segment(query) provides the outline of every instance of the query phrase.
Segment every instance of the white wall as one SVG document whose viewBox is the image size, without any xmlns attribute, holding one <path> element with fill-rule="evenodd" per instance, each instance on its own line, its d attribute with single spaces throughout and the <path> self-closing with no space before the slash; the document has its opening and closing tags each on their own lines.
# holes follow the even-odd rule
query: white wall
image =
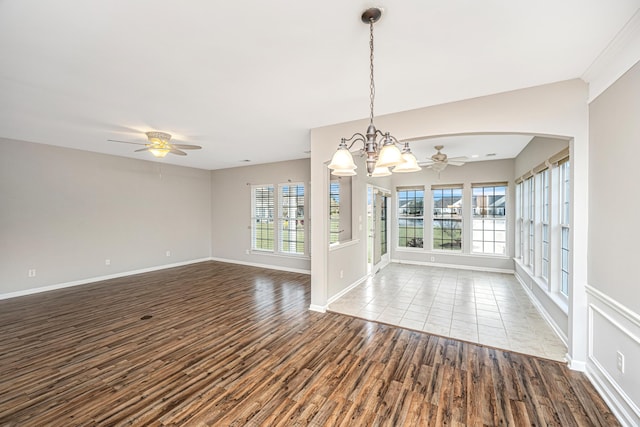
<svg viewBox="0 0 640 427">
<path fill-rule="evenodd" d="M 139 270 L 202 259 L 210 257 L 210 175 L 208 171 L 149 162 L 19 141 L 0 139 L 0 296 L 18 295 L 39 289 Z M 36 277 L 26 277 L 29 269 L 36 269 Z M 107 258 L 112 264 L 104 265 Z"/>
<path fill-rule="evenodd" d="M 544 136 L 557 136 L 574 140 L 571 148 L 572 168 L 572 180 L 574 184 L 571 243 L 573 248 L 572 261 L 573 282 L 571 286 L 572 309 L 569 314 L 569 328 L 570 332 L 569 353 L 575 363 L 583 363 L 586 359 L 586 276 L 588 208 L 588 125 L 587 86 L 581 79 L 557 83 L 378 117 L 375 122 L 380 130 L 392 132 L 399 140 L 435 136 L 475 133 L 521 133 Z M 366 130 L 368 120 L 360 120 L 311 130 L 311 144 L 312 216 L 314 223 L 312 230 L 312 308 L 322 310 L 331 296 L 366 276 L 365 250 L 366 242 L 361 233 L 356 243 L 343 249 L 329 252 L 328 237 L 328 189 L 326 185 L 328 174 L 325 162 L 330 159 L 341 138 Z M 351 263 L 345 266 L 343 279 L 337 279 L 327 266 L 350 259 Z M 366 185 L 354 185 L 354 201 L 366 200 Z M 354 218 L 364 211 L 364 207 L 354 206 Z M 361 171 L 354 182 L 365 183 L 366 179 Z"/>
<path fill-rule="evenodd" d="M 297 160 L 224 169 L 211 171 L 212 224 L 211 228 L 212 256 L 215 259 L 246 264 L 273 267 L 292 271 L 307 272 L 311 269 L 309 256 L 266 254 L 251 250 L 251 185 L 272 184 L 276 186 L 290 182 L 295 183 L 304 183 L 306 192 L 305 202 L 308 210 L 310 173 L 309 159 Z M 312 222 L 306 221 L 307 227 Z"/>
<path fill-rule="evenodd" d="M 589 233 L 588 265 L 589 349 L 587 368 L 589 374 L 600 389 L 601 393 L 616 409 L 616 413 L 630 425 L 640 425 L 640 304 L 640 284 L 635 263 L 640 259 L 640 229 L 636 223 L 640 205 L 638 186 L 638 162 L 640 155 L 640 63 L 639 62 L 590 104 Z M 625 356 L 625 373 L 620 372 L 616 365 L 617 351 Z"/>
</svg>

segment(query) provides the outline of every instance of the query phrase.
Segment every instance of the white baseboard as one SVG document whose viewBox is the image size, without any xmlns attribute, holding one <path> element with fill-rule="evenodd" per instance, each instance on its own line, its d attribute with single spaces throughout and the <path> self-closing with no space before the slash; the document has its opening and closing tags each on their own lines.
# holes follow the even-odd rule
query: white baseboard
<svg viewBox="0 0 640 427">
<path fill-rule="evenodd" d="M 586 375 L 596 390 L 603 399 L 612 412 L 623 426 L 634 427 L 640 426 L 640 414 L 637 410 L 637 406 L 628 403 L 627 399 L 624 398 L 625 394 L 617 386 L 606 373 L 606 371 L 598 364 L 591 361 L 587 366 Z"/>
<path fill-rule="evenodd" d="M 310 311 L 313 311 L 321 313 L 326 313 L 326 306 L 322 306 L 313 304 L 311 304 L 309 308 Z"/>
<path fill-rule="evenodd" d="M 587 368 L 587 363 L 583 361 L 574 360 L 568 353 L 565 356 L 567 360 L 567 364 L 570 369 L 573 370 L 581 372 L 586 372 Z"/>
<path fill-rule="evenodd" d="M 437 263 L 433 262 L 419 261 L 392 259 L 391 262 L 401 264 L 416 265 L 434 267 L 439 267 L 455 269 L 464 270 L 468 270 L 484 272 L 490 272 L 510 274 L 514 274 L 514 269 L 505 269 L 489 267 L 472 266 L 453 264 Z"/>
<path fill-rule="evenodd" d="M 338 293 L 334 295 L 328 299 L 327 304 L 328 305 L 337 300 L 348 293 L 350 291 L 366 280 L 369 276 L 370 275 L 367 275 L 357 280 L 347 287 Z"/>
<path fill-rule="evenodd" d="M 214 257 L 210 257 L 209 260 L 249 266 L 282 271 L 304 274 L 310 275 L 311 271 L 309 270 L 293 268 L 279 266 L 268 264 L 256 263 L 230 259 Z"/>
<path fill-rule="evenodd" d="M 0 294 L 0 300 L 12 298 L 34 294 L 92 283 L 112 279 L 138 274 L 156 271 L 176 267 L 202 262 L 211 260 L 211 258 L 202 258 L 188 261 L 174 263 L 140 269 L 117 273 L 109 275 L 99 276 L 68 282 L 28 289 L 2 294 Z"/>
</svg>

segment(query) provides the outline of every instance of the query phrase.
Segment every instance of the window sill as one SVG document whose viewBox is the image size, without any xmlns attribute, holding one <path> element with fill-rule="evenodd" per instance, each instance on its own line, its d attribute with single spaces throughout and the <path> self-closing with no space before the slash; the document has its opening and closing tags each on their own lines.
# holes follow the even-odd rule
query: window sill
<svg viewBox="0 0 640 427">
<path fill-rule="evenodd" d="M 421 252 L 427 253 L 428 251 L 423 248 L 411 247 L 396 247 L 395 250 L 399 252 L 418 252 L 423 253 Z"/>
<path fill-rule="evenodd" d="M 260 255 L 274 257 L 295 259 L 310 260 L 310 256 L 303 254 L 295 254 L 287 253 L 253 249 L 249 251 L 249 255 Z"/>
<path fill-rule="evenodd" d="M 466 257 L 481 258 L 487 258 L 507 260 L 513 259 L 510 256 L 502 255 L 485 254 L 475 253 L 467 253 L 460 251 L 433 250 L 418 248 L 396 247 L 394 251 L 399 252 L 415 253 L 417 252 L 426 254 L 443 255 L 462 256 Z"/>
<path fill-rule="evenodd" d="M 540 277 L 533 275 L 529 266 L 522 263 L 520 259 L 516 258 L 513 258 L 514 262 L 520 267 L 530 280 L 539 290 L 545 294 L 547 298 L 566 314 L 568 315 L 568 298 L 556 291 L 549 291 L 549 284 L 545 280 Z"/>
<path fill-rule="evenodd" d="M 357 245 L 359 243 L 359 239 L 356 239 L 345 242 L 341 242 L 332 244 L 329 247 L 329 252 L 333 251 L 348 247 Z"/>
</svg>

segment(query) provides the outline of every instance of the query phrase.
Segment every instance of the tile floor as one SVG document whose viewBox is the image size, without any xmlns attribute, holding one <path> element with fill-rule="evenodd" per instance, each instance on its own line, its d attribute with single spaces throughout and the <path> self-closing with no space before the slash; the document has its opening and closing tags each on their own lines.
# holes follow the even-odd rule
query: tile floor
<svg viewBox="0 0 640 427">
<path fill-rule="evenodd" d="M 331 311 L 411 329 L 561 361 L 565 360 L 566 347 L 533 305 L 517 280 L 512 274 L 492 273 L 434 267 L 391 264 L 328 306 Z"/>
</svg>

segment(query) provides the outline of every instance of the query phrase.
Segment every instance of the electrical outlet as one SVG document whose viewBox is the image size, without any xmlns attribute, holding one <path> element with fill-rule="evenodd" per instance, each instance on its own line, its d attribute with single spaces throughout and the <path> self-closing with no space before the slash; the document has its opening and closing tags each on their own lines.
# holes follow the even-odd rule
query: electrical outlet
<svg viewBox="0 0 640 427">
<path fill-rule="evenodd" d="M 340 270 L 340 278 L 342 279 L 344 276 L 344 271 L 342 270 Z"/>
<path fill-rule="evenodd" d="M 250 254 L 250 250 L 248 249 L 247 248 L 245 252 L 248 256 Z"/>
<path fill-rule="evenodd" d="M 430 259 L 431 262 L 435 262 L 435 257 L 433 256 L 431 256 Z"/>
<path fill-rule="evenodd" d="M 619 351 L 617 353 L 616 362 L 617 370 L 624 374 L 625 366 L 624 354 L 623 354 Z"/>
<path fill-rule="evenodd" d="M 105 265 L 108 266 L 109 266 L 111 262 L 110 259 L 105 259 Z"/>
<path fill-rule="evenodd" d="M 167 250 L 166 252 L 166 256 L 169 257 L 171 256 L 171 251 Z"/>
<path fill-rule="evenodd" d="M 36 277 L 36 269 L 29 269 L 28 272 L 28 277 Z"/>
</svg>

